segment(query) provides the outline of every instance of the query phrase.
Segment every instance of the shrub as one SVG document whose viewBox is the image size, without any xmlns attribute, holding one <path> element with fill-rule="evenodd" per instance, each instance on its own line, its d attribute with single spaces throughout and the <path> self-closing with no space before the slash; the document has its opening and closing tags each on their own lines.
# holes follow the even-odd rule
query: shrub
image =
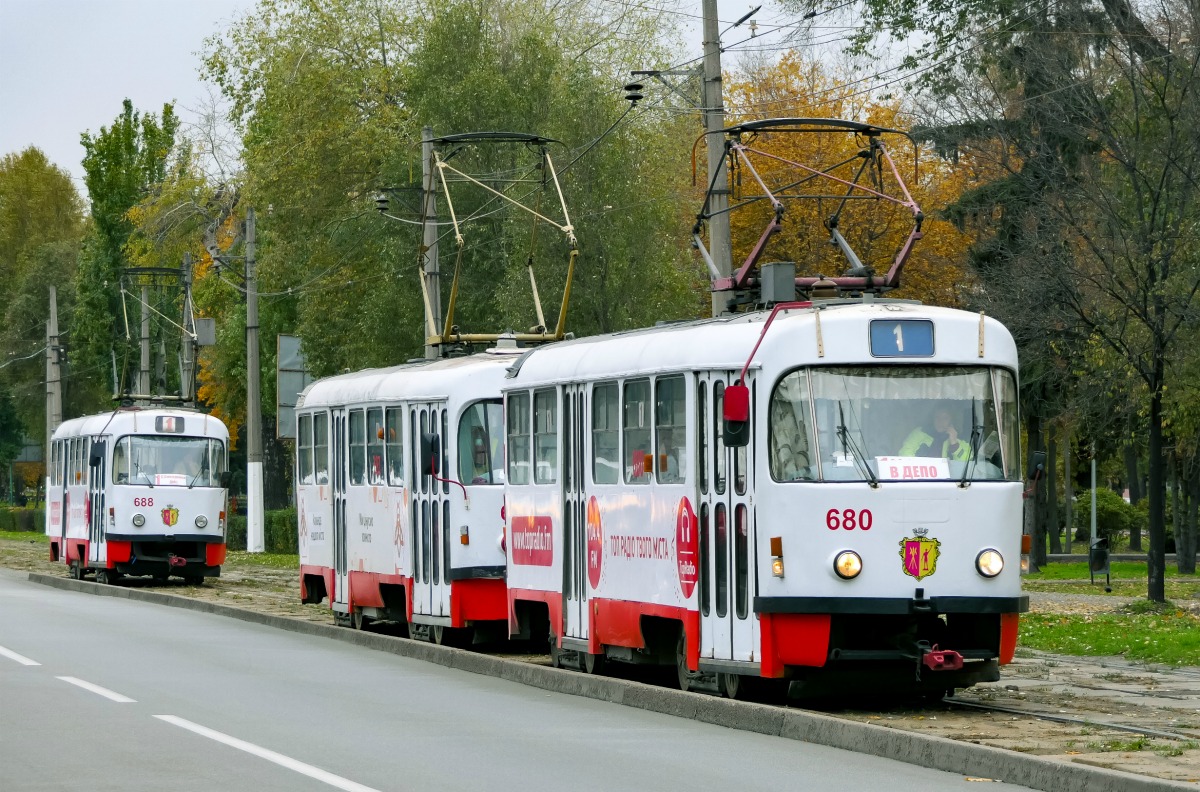
<svg viewBox="0 0 1200 792">
<path fill-rule="evenodd" d="M 295 507 L 264 512 L 264 552 L 298 554 L 298 539 Z M 247 547 L 247 517 L 240 515 L 231 515 L 227 527 L 227 545 L 230 549 L 243 550 Z"/>
<path fill-rule="evenodd" d="M 1136 508 L 1125 502 L 1123 498 L 1115 492 L 1106 488 L 1098 488 L 1096 492 L 1097 510 L 1097 532 L 1100 537 L 1109 538 L 1111 543 L 1116 536 L 1128 531 L 1135 521 L 1140 519 Z M 1074 505 L 1074 523 L 1078 536 L 1086 537 L 1090 534 L 1091 489 L 1079 493 Z"/>
<path fill-rule="evenodd" d="M 0 531 L 43 532 L 45 527 L 45 509 L 11 508 L 0 508 Z"/>
</svg>

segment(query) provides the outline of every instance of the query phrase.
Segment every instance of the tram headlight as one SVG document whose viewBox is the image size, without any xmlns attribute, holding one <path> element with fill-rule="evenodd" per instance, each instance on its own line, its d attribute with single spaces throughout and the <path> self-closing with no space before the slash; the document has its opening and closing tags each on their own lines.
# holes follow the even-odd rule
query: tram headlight
<svg viewBox="0 0 1200 792">
<path fill-rule="evenodd" d="M 858 576 L 862 569 L 862 563 L 861 558 L 855 551 L 842 551 L 835 556 L 834 565 L 834 571 L 841 578 L 847 580 L 852 579 Z"/>
<path fill-rule="evenodd" d="M 987 578 L 993 578 L 1000 574 L 1004 566 L 1004 561 L 1002 555 L 995 549 L 988 548 L 982 551 L 977 555 L 975 563 L 978 573 Z"/>
<path fill-rule="evenodd" d="M 208 520 L 205 515 L 201 514 L 195 518 L 195 524 L 198 529 L 202 529 L 206 528 L 208 524 Z"/>
<path fill-rule="evenodd" d="M 132 518 L 132 522 L 135 527 L 140 527 L 144 526 L 145 522 L 145 517 L 140 513 L 135 513 Z"/>
</svg>

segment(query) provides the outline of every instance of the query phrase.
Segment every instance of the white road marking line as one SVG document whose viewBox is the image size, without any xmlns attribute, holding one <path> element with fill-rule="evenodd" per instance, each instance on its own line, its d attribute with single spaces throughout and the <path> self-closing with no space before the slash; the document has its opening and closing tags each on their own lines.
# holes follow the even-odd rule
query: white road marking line
<svg viewBox="0 0 1200 792">
<path fill-rule="evenodd" d="M 270 750 L 194 723 L 180 717 L 168 715 L 156 715 L 154 717 L 219 742 L 259 757 L 286 768 L 320 781 L 347 792 L 379 792 L 373 788 L 360 784 Z"/>
<path fill-rule="evenodd" d="M 28 666 L 39 666 L 41 664 L 31 659 L 0 646 L 0 656 L 3 656 L 15 661 L 20 664 Z"/>
<path fill-rule="evenodd" d="M 56 678 L 92 692 L 119 703 L 136 703 L 136 701 L 123 695 L 102 687 L 74 677 L 66 676 L 58 676 Z"/>
</svg>

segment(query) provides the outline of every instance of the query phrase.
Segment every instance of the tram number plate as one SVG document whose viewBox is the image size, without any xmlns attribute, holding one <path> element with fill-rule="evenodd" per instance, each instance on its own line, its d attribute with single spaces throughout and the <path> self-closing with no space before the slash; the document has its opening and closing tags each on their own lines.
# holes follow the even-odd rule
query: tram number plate
<svg viewBox="0 0 1200 792">
<path fill-rule="evenodd" d="M 136 497 L 133 499 L 135 507 L 151 507 L 155 504 L 153 498 L 149 497 Z"/>
<path fill-rule="evenodd" d="M 832 508 L 827 511 L 826 518 L 826 525 L 829 530 L 861 530 L 866 531 L 870 530 L 873 524 L 873 515 L 869 509 L 856 510 L 852 508 L 840 509 Z"/>
<path fill-rule="evenodd" d="M 876 357 L 932 357 L 934 353 L 934 336 L 933 323 L 928 320 L 896 319 L 894 320 L 871 320 L 870 325 L 870 340 L 871 354 Z"/>
</svg>

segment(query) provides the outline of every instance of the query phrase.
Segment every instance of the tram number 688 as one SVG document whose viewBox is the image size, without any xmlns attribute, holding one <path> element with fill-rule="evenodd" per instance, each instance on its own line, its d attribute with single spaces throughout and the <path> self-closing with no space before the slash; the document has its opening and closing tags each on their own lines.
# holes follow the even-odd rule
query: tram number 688
<svg viewBox="0 0 1200 792">
<path fill-rule="evenodd" d="M 840 528 L 846 530 L 852 530 L 859 529 L 865 531 L 870 530 L 873 524 L 873 516 L 869 508 L 857 511 L 849 508 L 842 510 L 833 507 L 826 513 L 826 525 L 829 530 L 836 530 Z"/>
</svg>

